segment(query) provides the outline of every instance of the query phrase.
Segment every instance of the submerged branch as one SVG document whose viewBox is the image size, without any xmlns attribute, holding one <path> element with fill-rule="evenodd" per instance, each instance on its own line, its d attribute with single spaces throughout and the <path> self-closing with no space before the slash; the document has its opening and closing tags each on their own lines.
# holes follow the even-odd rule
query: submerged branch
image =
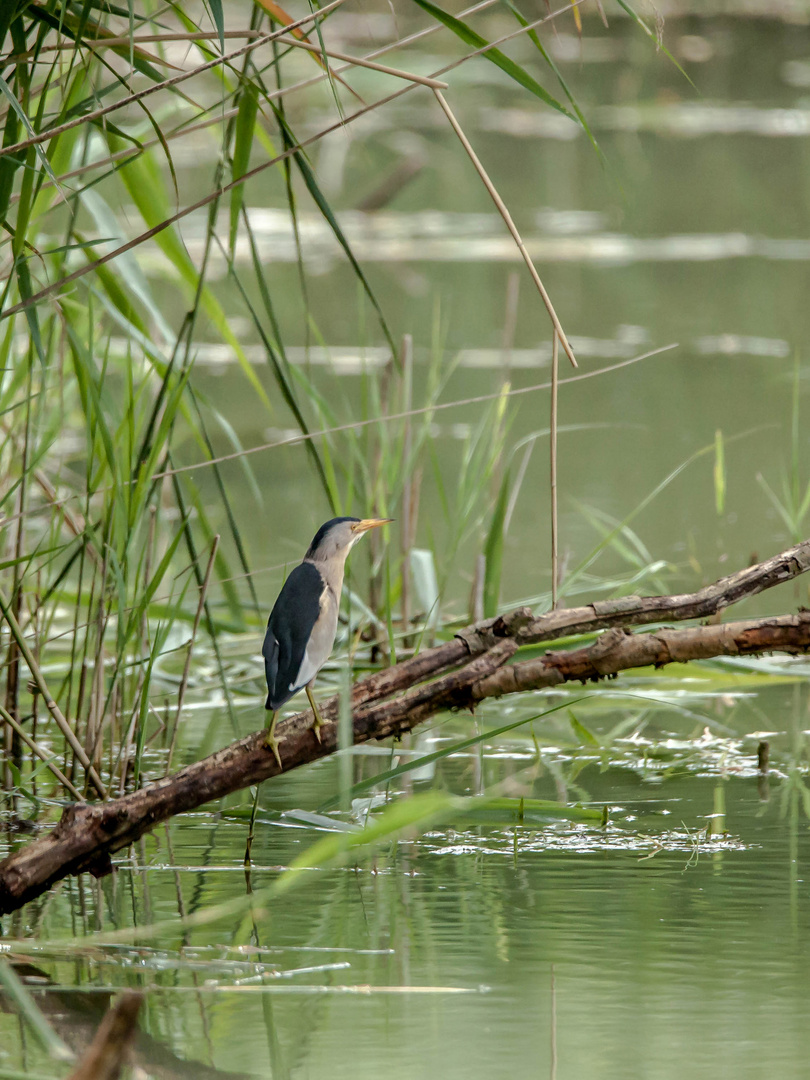
<svg viewBox="0 0 810 1080">
<path fill-rule="evenodd" d="M 351 692 L 355 744 L 403 734 L 442 710 L 473 707 L 486 698 L 577 681 L 596 681 L 627 669 L 714 657 L 750 655 L 773 651 L 795 654 L 810 652 L 810 612 L 633 634 L 629 626 L 717 616 L 724 608 L 810 570 L 810 540 L 768 560 L 720 580 L 692 594 L 651 597 L 627 597 L 534 617 L 527 607 L 461 631 L 455 639 L 360 681 Z M 281 721 L 276 730 L 283 765 L 280 769 L 260 730 L 206 758 L 129 795 L 104 803 L 71 805 L 51 831 L 0 862 L 0 913 L 13 911 L 66 876 L 88 870 L 98 877 L 112 870 L 111 855 L 131 844 L 157 823 L 337 751 L 337 698 L 322 705 L 321 743 L 314 736 L 310 710 Z M 609 630 L 584 648 L 557 651 L 509 664 L 521 646 L 601 629 Z"/>
</svg>

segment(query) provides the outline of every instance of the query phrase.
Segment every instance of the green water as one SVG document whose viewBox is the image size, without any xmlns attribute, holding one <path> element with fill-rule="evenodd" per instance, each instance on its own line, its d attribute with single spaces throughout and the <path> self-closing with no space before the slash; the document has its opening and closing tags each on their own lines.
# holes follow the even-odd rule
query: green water
<svg viewBox="0 0 810 1080">
<path fill-rule="evenodd" d="M 806 141 L 810 120 L 806 29 L 765 20 L 672 20 L 667 22 L 667 40 L 678 55 L 693 55 L 696 37 L 710 60 L 686 65 L 697 91 L 624 20 L 613 23 L 608 36 L 591 22 L 580 61 L 574 37 L 556 48 L 575 52 L 565 67 L 609 164 L 604 169 L 587 140 L 567 120 L 539 107 L 481 60 L 450 73 L 449 98 L 515 217 L 586 372 L 674 343 L 679 348 L 624 370 L 563 388 L 560 406 L 561 433 L 559 476 L 562 549 L 573 566 L 600 538 L 582 507 L 623 519 L 670 474 L 722 432 L 727 484 L 722 512 L 717 513 L 711 453 L 693 462 L 633 524 L 650 553 L 676 568 L 674 586 L 693 587 L 791 539 L 757 475 L 780 494 L 789 469 L 793 358 L 807 354 L 810 250 Z M 314 163 L 396 335 L 412 333 L 416 352 L 415 404 L 422 404 L 428 359 L 439 350 L 445 370 L 457 364 L 441 397 L 446 402 L 498 391 L 507 377 L 516 389 L 548 380 L 549 323 L 503 224 L 428 92 L 420 89 L 356 126 L 349 125 L 311 150 Z M 302 194 L 299 210 L 309 298 L 334 365 L 315 361 L 308 369 L 341 424 L 363 413 L 361 379 L 342 373 L 340 348 L 357 362 L 385 343 L 370 309 L 359 301 L 357 281 L 310 201 Z M 266 501 L 261 512 L 242 519 L 255 568 L 299 555 L 299 537 L 311 533 L 329 511 L 302 447 L 258 453 L 249 460 Z M 537 442 L 508 534 L 504 598 L 535 596 L 549 588 L 547 440 Z M 294 245 L 279 178 L 263 179 L 248 187 L 256 235 L 274 295 L 285 340 L 303 355 L 307 339 L 300 303 Z M 276 440 L 296 424 L 281 410 L 272 420 L 231 363 L 208 363 L 202 352 L 196 380 L 234 422 L 246 447 Z M 483 414 L 479 405 L 442 411 L 433 417 L 438 470 L 451 494 L 467 434 Z M 353 210 L 397 164 L 417 157 L 423 168 L 389 205 L 373 216 Z M 440 552 L 452 527 L 435 482 L 422 486 L 420 544 Z M 548 426 L 548 393 L 513 399 L 509 445 Z M 310 131 L 330 114 L 330 93 L 323 88 L 289 100 L 295 119 Z M 465 598 L 484 527 L 465 538 L 447 592 Z M 238 294 L 214 256 L 218 295 L 241 319 L 245 344 L 259 344 Z M 456 53 L 444 35 L 430 38 L 418 70 L 436 70 Z M 519 279 L 516 323 L 508 357 L 503 349 L 509 274 Z M 203 217 L 183 225 L 191 255 L 202 256 Z M 229 484 L 251 502 L 241 467 L 233 463 L 222 466 Z M 489 14 L 479 24 L 492 39 L 510 27 Z M 353 24 L 345 47 L 361 48 L 369 28 Z M 627 565 L 608 557 L 598 568 L 605 573 L 628 572 Z M 202 469 L 193 476 L 217 502 L 213 479 Z M 272 393 L 271 372 L 260 358 L 255 371 Z M 524 552 L 536 553 L 536 571 L 527 582 Z M 414 49 L 391 56 L 391 62 L 416 63 Z M 368 71 L 357 77 L 360 92 L 377 85 Z M 214 157 L 216 145 L 200 136 L 199 152 Z M 250 260 L 245 246 L 236 262 L 247 273 Z M 199 461 L 199 448 L 189 445 L 184 462 Z M 531 49 L 516 47 L 516 56 L 531 64 Z M 516 474 L 523 450 L 509 460 Z"/>
<path fill-rule="evenodd" d="M 7 935 L 28 937 L 22 957 L 54 981 L 41 1002 L 67 1041 L 81 1043 L 88 1010 L 103 1008 L 108 990 L 134 986 L 148 990 L 137 1062 L 155 1075 L 185 1075 L 174 1056 L 226 1072 L 278 1077 L 423 1076 L 635 1076 L 804 1075 L 807 1051 L 807 827 L 798 787 L 784 776 L 802 756 L 808 698 L 798 687 L 750 696 L 732 683 L 716 701 L 694 688 L 691 708 L 705 709 L 712 736 L 670 709 L 619 700 L 576 706 L 605 748 L 578 747 L 565 720 L 538 725 L 540 759 L 528 737 L 517 737 L 440 763 L 432 782 L 460 794 L 487 788 L 532 797 L 577 799 L 612 808 L 608 828 L 563 823 L 544 827 L 445 827 L 382 848 L 340 869 L 314 871 L 301 888 L 263 909 L 255 921 L 241 916 L 183 934 L 171 928 L 140 946 L 93 947 L 91 932 L 188 916 L 243 893 L 244 824 L 206 812 L 190 815 L 157 832 L 104 881 L 74 880 L 4 923 Z M 250 884 L 258 891 L 322 834 L 276 813 L 316 809 L 339 785 L 339 763 L 329 761 L 264 788 Z M 0 1016 L 4 1058 L 40 1073 L 51 1069 L 28 1035 L 23 1052 L 17 1018 Z M 787 733 L 771 737 L 774 772 L 765 783 L 756 774 L 756 738 L 748 737 L 758 713 L 777 718 Z M 606 744 L 610 728 L 634 715 L 643 733 Z M 441 739 L 470 731 L 464 721 L 437 726 Z M 72 935 L 88 938 L 86 950 L 58 945 Z M 485 709 L 480 722 L 503 720 L 505 707 Z M 354 760 L 355 776 L 377 765 L 362 755 Z M 643 695 L 646 682 L 630 679 L 626 687 Z"/>
<path fill-rule="evenodd" d="M 369 808 L 324 810 L 335 793 L 410 753 L 568 701 L 598 746 L 578 738 L 565 711 L 518 733 L 443 761 L 407 788 L 562 800 L 610 810 L 610 824 L 477 825 L 451 820 L 337 868 L 320 869 L 266 910 L 183 932 L 171 927 L 139 944 L 98 944 L 92 934 L 171 920 L 244 895 L 245 800 L 178 819 L 117 859 L 117 873 L 100 881 L 73 878 L 1 924 L 13 957 L 40 970 L 32 987 L 58 1033 L 72 1045 L 85 1043 L 112 990 L 146 988 L 137 1061 L 150 1075 L 211 1077 L 230 1073 L 279 1078 L 462 1077 L 646 1078 L 806 1076 L 808 1055 L 807 742 L 807 666 L 773 661 L 771 679 L 742 665 L 705 665 L 667 678 L 625 677 L 609 687 L 486 705 L 475 718 L 442 718 L 409 744 L 361 749 L 264 785 L 250 885 L 256 891 L 269 884 L 330 827 L 357 826 Z M 583 507 L 621 519 L 680 464 L 723 433 L 727 474 L 725 505 L 717 512 L 712 453 L 695 461 L 632 523 L 667 586 L 690 588 L 788 545 L 793 537 L 756 476 L 779 491 L 789 468 L 793 362 L 807 353 L 809 236 L 806 149 L 810 120 L 810 32 L 802 25 L 730 19 L 667 21 L 666 40 L 687 65 L 699 94 L 627 24 L 586 25 L 586 43 L 564 64 L 611 167 L 604 172 L 590 147 L 480 64 L 451 75 L 451 99 L 526 236 L 586 371 L 677 341 L 677 351 L 563 390 L 560 422 L 591 427 L 562 436 L 560 473 L 562 545 L 576 564 L 599 538 Z M 363 129 L 348 128 L 312 157 L 338 209 L 352 210 L 405 148 L 427 162 L 418 177 L 375 220 L 345 219 L 394 330 L 415 334 L 418 400 L 437 324 L 447 359 L 460 358 L 442 400 L 496 392 L 503 381 L 503 327 L 508 275 L 520 266 L 465 158 L 442 126 L 425 90 Z M 276 568 L 256 580 L 262 603 L 271 606 L 281 570 L 328 512 L 300 448 L 257 454 L 251 460 L 266 503 L 258 511 L 238 465 L 224 469 L 254 568 Z M 310 301 L 327 345 L 357 354 L 382 342 L 348 270 L 315 236 L 308 264 Z M 539 443 L 506 541 L 504 603 L 548 590 L 546 449 Z M 194 377 L 252 447 L 291 426 L 282 410 L 270 420 L 230 363 L 202 359 Z M 521 283 L 509 378 L 517 388 L 546 379 L 548 327 L 526 280 Z M 268 273 L 289 345 L 306 346 L 284 223 L 266 215 Z M 192 761 L 236 734 L 201 675 L 182 728 L 182 757 Z M 237 730 L 246 734 L 261 721 L 256 640 L 237 636 L 222 642 L 235 684 Z M 0 1068 L 62 1076 L 6 1001 L 1 1003 Z M 436 414 L 436 466 L 449 484 L 480 407 Z M 309 372 L 342 419 L 356 415 L 362 391 L 359 376 L 312 364 Z M 419 543 L 440 556 L 450 528 L 431 480 L 423 485 Z M 508 445 L 547 424 L 547 396 L 517 398 Z M 447 601 L 462 610 L 480 534 L 463 543 Z M 805 584 L 755 600 L 747 611 L 790 610 L 807 595 Z M 293 121 L 314 126 L 330 105 L 328 93 L 314 92 L 295 107 Z M 255 342 L 231 284 L 223 276 L 216 288 L 248 345 Z M 451 44 L 438 35 L 425 44 L 419 70 L 441 67 Z M 282 206 L 275 181 L 248 189 L 251 206 Z M 601 575 L 633 575 L 634 564 L 613 550 L 597 566 Z M 193 160 L 178 159 L 186 194 L 205 191 Z M 146 775 L 159 776 L 165 759 L 156 744 L 146 755 Z M 346 29 L 346 48 L 366 48 L 368 27 Z M 770 742 L 771 775 L 757 775 L 757 747 Z M 193 220 L 183 232 L 193 255 L 202 231 Z M 0 852 L 26 839 L 7 832 Z M 482 19 L 481 30 L 494 37 L 500 24 Z M 323 815 L 315 827 L 295 810 Z M 201 470 L 203 496 L 215 489 Z"/>
</svg>

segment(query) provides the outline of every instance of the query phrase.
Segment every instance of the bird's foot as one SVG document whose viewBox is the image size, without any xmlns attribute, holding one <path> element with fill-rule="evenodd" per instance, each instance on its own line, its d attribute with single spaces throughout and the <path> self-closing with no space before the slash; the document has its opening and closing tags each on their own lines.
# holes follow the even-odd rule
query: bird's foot
<svg viewBox="0 0 810 1080">
<path fill-rule="evenodd" d="M 274 711 L 272 719 L 265 736 L 265 745 L 272 750 L 278 764 L 279 769 L 283 769 L 283 767 L 280 755 L 278 741 L 275 736 L 276 714 Z"/>
<path fill-rule="evenodd" d="M 282 769 L 285 767 L 281 764 L 281 755 L 279 752 L 279 741 L 271 731 L 268 732 L 265 738 L 265 745 L 269 746 L 275 757 L 275 760 L 279 762 L 279 768 Z"/>
<path fill-rule="evenodd" d="M 268 730 L 265 739 L 265 744 L 273 753 L 280 769 L 283 769 L 283 767 L 280 755 L 278 741 L 270 728 Z"/>
<path fill-rule="evenodd" d="M 309 684 L 306 688 L 307 696 L 314 715 L 313 732 L 319 744 L 322 742 L 321 729 L 323 722 L 320 712 L 313 696 Z"/>
</svg>

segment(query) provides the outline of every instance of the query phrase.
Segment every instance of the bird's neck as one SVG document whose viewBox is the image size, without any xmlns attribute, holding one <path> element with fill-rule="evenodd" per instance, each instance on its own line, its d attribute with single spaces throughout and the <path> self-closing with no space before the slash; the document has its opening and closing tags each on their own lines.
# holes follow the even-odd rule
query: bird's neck
<svg viewBox="0 0 810 1080">
<path fill-rule="evenodd" d="M 338 559 L 320 560 L 315 557 L 303 560 L 313 564 L 320 574 L 325 584 L 334 594 L 335 598 L 339 601 L 341 593 L 344 575 L 345 559 Z"/>
</svg>

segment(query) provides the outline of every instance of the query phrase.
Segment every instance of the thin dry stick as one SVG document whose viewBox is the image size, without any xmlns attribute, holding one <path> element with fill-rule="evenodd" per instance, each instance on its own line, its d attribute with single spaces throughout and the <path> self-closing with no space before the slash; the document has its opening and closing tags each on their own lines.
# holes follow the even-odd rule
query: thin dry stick
<svg viewBox="0 0 810 1080">
<path fill-rule="evenodd" d="M 325 50 L 314 44 L 294 38 L 278 37 L 279 43 L 303 49 L 322 57 L 327 57 L 347 62 L 349 66 L 359 66 L 394 76 L 401 79 L 436 89 L 447 89 L 448 84 L 432 78 L 407 72 L 371 61 L 351 56 L 331 49 Z"/>
<path fill-rule="evenodd" d="M 118 754 L 110 769 L 111 785 L 115 771 L 120 767 L 119 784 L 119 795 L 124 795 L 126 787 L 126 780 L 130 751 L 141 706 L 140 699 L 144 675 L 142 671 L 141 673 L 134 698 L 130 720 L 126 727 L 124 737 L 119 746 Z"/>
<path fill-rule="evenodd" d="M 137 45 L 155 43 L 207 40 L 234 39 L 255 39 L 263 36 L 263 32 L 258 30 L 243 29 L 233 30 L 200 32 L 171 32 L 160 34 L 100 38 L 83 40 L 82 44 L 92 47 L 117 46 L 133 44 Z M 441 23 L 422 30 L 385 46 L 370 55 L 378 55 L 412 42 L 417 39 L 433 33 L 441 29 Z M 499 0 L 483 0 L 483 2 L 459 12 L 458 17 L 462 18 L 492 6 Z M 45 46 L 38 51 L 43 52 L 75 48 L 75 42 L 71 41 L 60 44 Z M 27 58 L 31 53 L 10 55 L 8 62 Z"/>
<path fill-rule="evenodd" d="M 0 606 L 27 665 L 51 715 L 76 756 L 84 768 L 101 798 L 106 798 L 106 792 L 103 784 L 86 753 L 52 696 L 45 680 L 4 593 L 0 589 Z"/>
<path fill-rule="evenodd" d="M 191 638 L 188 645 L 188 649 L 178 693 L 177 706 L 167 762 L 167 772 L 171 770 L 172 763 L 179 727 L 179 723 L 190 673 L 190 669 L 195 641 L 205 604 L 208 589 L 214 566 L 220 539 L 220 535 L 216 534 L 213 539 L 210 554 L 203 581 L 193 624 Z"/>
<path fill-rule="evenodd" d="M 284 446 L 293 446 L 308 440 L 363 427 L 367 425 L 393 421 L 440 411 L 549 389 L 552 383 L 547 382 L 483 395 L 426 406 L 397 413 L 348 423 L 246 448 L 240 451 L 168 470 L 152 475 L 152 480 L 209 466 L 240 458 L 247 455 Z M 613 372 L 678 347 L 678 342 L 670 344 L 632 358 L 594 370 L 584 372 L 559 380 L 560 385 L 578 382 Z M 93 493 L 76 492 L 54 503 L 55 508 L 64 506 L 67 502 L 101 494 L 108 489 L 102 488 Z M 249 576 L 281 569 L 286 564 L 279 564 L 223 580 L 234 581 Z M 53 635 L 46 640 L 46 644 L 72 633 L 72 629 Z M 40 507 L 26 511 L 26 517 L 41 513 L 45 508 Z M 4 524 L 16 520 L 19 515 L 12 515 L 2 520 Z M 76 629 L 83 629 L 91 623 L 77 624 Z M 154 602 L 162 602 L 171 598 L 165 595 Z M 135 609 L 131 607 L 121 609 L 123 614 Z"/>
<path fill-rule="evenodd" d="M 495 39 L 455 60 L 432 74 L 433 79 L 461 65 L 512 39 L 534 30 L 541 25 L 573 10 L 581 0 L 576 1 L 552 12 L 508 34 Z M 364 59 L 372 59 L 391 51 L 402 47 L 442 29 L 444 24 L 436 24 L 413 34 L 389 43 L 365 55 Z M 269 97 L 289 93 L 315 85 L 329 76 L 324 72 L 283 88 Z M 463 18 L 486 9 L 499 0 L 486 0 L 460 12 L 457 18 Z M 346 71 L 349 67 L 331 68 L 331 74 L 336 76 Z"/>
<path fill-rule="evenodd" d="M 402 561 L 401 612 L 403 632 L 407 633 L 410 625 L 410 554 L 412 538 L 412 524 L 411 520 L 413 484 L 411 473 L 412 428 L 409 414 L 404 420 L 402 461 L 405 468 L 405 477 L 402 496 L 402 524 L 401 529 Z M 409 413 L 412 407 L 413 353 L 413 340 L 411 334 L 405 334 L 402 341 L 401 362 L 403 394 L 402 401 L 405 413 Z"/>
<path fill-rule="evenodd" d="M 434 89 L 434 93 L 441 107 L 468 155 L 509 230 L 523 258 L 547 310 L 557 335 L 574 368 L 578 366 L 576 359 L 548 294 L 506 206 L 501 198 L 451 110 L 440 90 Z"/>
<path fill-rule="evenodd" d="M 28 735 L 22 726 L 9 712 L 4 706 L 0 703 L 0 714 L 7 724 L 13 729 L 32 751 L 48 768 L 60 784 L 78 801 L 82 801 L 82 795 L 53 761 L 53 755 L 50 755 Z"/>
<path fill-rule="evenodd" d="M 61 184 L 86 172 L 111 165 L 123 158 L 135 158 L 143 152 L 159 144 L 161 145 L 220 123 L 224 124 L 238 114 L 238 108 L 232 108 L 193 125 L 184 122 L 175 129 L 164 134 L 162 140 L 156 137 L 142 142 L 140 150 L 134 150 L 130 147 L 118 151 L 105 158 L 88 162 L 58 177 L 58 182 Z M 41 185 L 40 190 L 54 187 L 53 183 L 48 180 Z M 9 203 L 14 204 L 20 200 L 20 194 L 14 194 Z M 13 238 L 9 237 L 8 242 Z"/>
<path fill-rule="evenodd" d="M 331 133 L 344 129 L 350 123 L 399 97 L 416 87 L 417 83 L 410 83 L 404 87 L 321 130 L 257 166 L 172 215 L 151 228 L 73 272 L 45 287 L 35 294 L 0 312 L 0 319 L 5 319 L 37 303 L 47 296 L 92 272 L 126 252 L 139 246 L 184 218 L 217 200 L 261 173 L 290 158 Z M 0 157 L 6 152 L 0 147 Z"/>
<path fill-rule="evenodd" d="M 140 702 L 143 685 L 146 675 L 144 666 L 140 664 L 133 695 L 133 706 L 130 720 L 119 743 L 118 753 L 115 760 L 110 762 L 110 785 L 114 784 L 114 774 L 120 762 L 119 794 L 123 795 L 125 791 L 128 762 L 137 719 L 141 706 Z M 143 587 L 145 592 L 148 587 L 151 576 L 152 559 L 155 551 L 156 523 L 157 511 L 153 504 L 149 509 L 150 515 L 145 554 L 143 577 Z M 141 641 L 142 655 L 149 656 L 148 616 L 146 606 L 141 613 Z M 112 759 L 114 738 L 110 740 L 110 754 Z M 120 712 L 123 718 L 124 709 L 122 700 Z M 113 708 L 113 720 L 117 714 Z"/>
<path fill-rule="evenodd" d="M 264 32 L 258 30 L 243 29 L 235 30 L 201 32 L 170 32 L 162 34 L 110 37 L 81 40 L 80 45 L 92 48 L 115 47 L 156 43 L 162 43 L 204 40 L 256 39 L 264 36 Z M 70 41 L 45 46 L 38 50 L 41 53 L 53 51 L 72 50 L 76 48 L 76 42 Z M 9 63 L 30 57 L 34 53 L 14 54 L 7 59 Z"/>
<path fill-rule="evenodd" d="M 265 450 L 292 445 L 325 435 L 359 429 L 367 425 L 403 419 L 407 416 L 423 415 L 428 412 L 433 413 L 447 409 L 516 396 L 550 388 L 550 381 L 540 384 L 466 398 L 444 403 L 434 404 L 405 412 L 395 413 L 383 418 L 377 417 L 349 422 L 319 431 L 299 434 L 280 440 L 250 447 L 224 455 L 171 469 L 152 475 L 152 480 L 236 459 Z M 678 347 L 678 343 L 672 343 L 636 357 L 592 371 L 585 372 L 559 380 L 560 385 L 577 382 L 614 371 Z"/>
<path fill-rule="evenodd" d="M 345 129 L 348 124 L 412 91 L 418 84 L 410 83 L 404 87 L 317 132 L 273 158 L 260 164 L 229 183 L 224 185 L 120 246 L 53 283 L 14 305 L 0 312 L 0 319 L 5 319 L 35 304 L 74 281 L 83 277 L 128 251 L 137 247 L 190 214 L 219 199 L 237 187 L 334 132 Z M 557 11 L 479 49 L 448 65 L 431 76 L 432 79 L 503 42 L 529 31 L 561 13 Z M 320 10 L 319 15 L 328 12 L 334 4 Z M 99 115 L 95 113 L 82 118 L 89 121 Z M 0 148 L 0 157 L 7 151 Z M 567 344 L 564 334 L 561 340 Z M 571 10 L 570 5 L 562 11 Z M 336 4 L 344 0 L 334 0 Z M 203 69 L 195 69 L 196 74 Z M 268 94 L 268 98 L 278 95 Z"/>
<path fill-rule="evenodd" d="M 488 50 L 523 34 L 530 32 L 539 26 L 575 8 L 580 0 L 574 2 L 491 42 L 446 65 L 430 77 L 435 78 L 484 53 Z M 87 163 L 59 177 L 59 183 L 93 169 L 104 167 L 130 155 L 134 158 L 143 151 L 133 151 L 127 147 L 103 159 Z M 178 129 L 166 136 L 166 141 L 171 140 L 228 120 L 238 114 L 238 109 L 231 109 L 199 123 Z M 404 38 L 389 43 L 361 58 L 368 60 L 427 36 L 441 29 L 441 25 L 434 25 Z M 316 84 L 328 77 L 330 73 L 324 72 L 317 76 L 270 92 L 266 96 L 268 101 Z M 418 84 L 412 83 L 406 87 L 347 118 L 346 123 L 414 88 Z M 461 11 L 460 18 L 479 12 L 493 5 L 498 0 L 483 0 L 483 2 Z M 334 125 L 302 144 L 300 148 L 341 126 Z M 149 149 L 163 141 L 155 138 L 142 144 L 142 150 Z M 352 66 L 348 64 L 343 67 L 332 69 L 331 74 L 336 78 Z M 40 298 L 41 293 L 13 310 L 19 310 Z M 300 25 L 306 19 L 283 29 L 288 30 Z M 267 164 L 274 164 L 292 152 L 294 148 L 280 158 Z M 52 181 L 45 181 L 43 188 L 53 187 Z M 14 195 L 11 200 L 13 204 L 19 200 L 19 195 Z M 242 178 L 241 182 L 250 178 L 251 173 Z M 211 198 L 215 198 L 222 193 L 216 192 Z"/>
<path fill-rule="evenodd" d="M 153 84 L 120 100 L 40 133 L 25 140 L 0 148 L 0 158 L 46 141 L 78 126 L 93 122 L 110 113 L 137 102 L 158 91 L 171 88 L 187 80 L 224 63 L 229 62 L 285 35 L 304 24 L 322 17 L 342 4 L 346 0 L 333 0 L 330 4 L 278 31 L 273 32 L 253 41 L 232 52 L 217 57 L 206 63 L 161 82 Z"/>
<path fill-rule="evenodd" d="M 550 479 L 551 501 L 551 559 L 552 581 L 552 609 L 556 610 L 558 603 L 558 523 L 557 484 L 557 415 L 558 393 L 558 336 L 554 332 L 552 352 L 551 409 L 550 432 Z"/>
<path fill-rule="evenodd" d="M 555 965 L 552 962 L 551 967 L 551 1035 L 550 1043 L 551 1059 L 550 1080 L 556 1080 L 557 1074 L 557 1063 L 558 1059 L 557 1048 L 557 1015 L 556 992 Z"/>
<path fill-rule="evenodd" d="M 215 116 L 187 126 L 180 126 L 177 130 L 167 133 L 164 137 L 166 142 L 189 135 L 220 123 L 224 123 L 237 115 L 240 109 L 228 109 L 224 112 L 217 112 Z M 140 151 L 133 152 L 131 147 L 113 153 L 107 158 L 101 158 L 96 161 L 89 161 L 68 173 L 64 173 L 58 177 L 59 184 L 97 168 L 102 168 L 129 156 L 135 157 Z M 428 36 L 443 28 L 437 23 L 404 38 L 399 38 L 365 55 L 362 59 L 372 59 L 394 49 L 402 49 L 404 45 L 410 44 L 417 40 Z M 268 99 L 285 96 L 294 92 L 319 83 L 328 78 L 327 72 L 323 71 L 320 75 L 281 87 L 267 95 Z M 492 7 L 499 0 L 484 0 L 458 13 L 460 19 Z M 225 37 L 262 37 L 260 30 L 225 30 Z M 141 148 L 148 150 L 160 144 L 162 140 L 156 137 L 141 143 Z M 213 31 L 209 33 L 192 33 L 189 38 L 218 38 L 219 34 Z M 351 68 L 348 63 L 345 67 L 333 68 L 332 73 L 337 76 Z M 42 188 L 54 187 L 50 180 L 45 180 Z M 130 38 L 120 38 L 122 43 L 129 44 Z M 20 195 L 12 195 L 12 202 L 18 201 Z M 493 42 L 486 46 L 489 49 L 500 42 Z M 184 35 L 178 35 L 175 40 L 185 40 Z M 478 55 L 479 50 L 470 54 L 470 58 Z M 69 48 L 73 49 L 73 42 L 68 42 Z M 534 23 L 525 29 L 534 29 Z M 152 35 L 155 39 L 160 39 L 160 35 Z M 168 35 L 167 39 L 174 39 L 174 35 Z M 554 11 L 555 15 L 562 13 Z M 105 39 L 108 43 L 112 39 Z"/>
<path fill-rule="evenodd" d="M 392 421 L 490 401 L 550 389 L 551 381 L 512 389 L 505 393 L 501 390 L 497 392 L 420 407 L 386 416 L 354 421 L 246 448 L 240 451 L 163 471 L 151 476 L 153 480 L 237 459 L 247 455 L 284 446 L 292 446 L 308 440 L 350 430 L 359 429 L 370 424 L 385 423 Z M 559 380 L 559 386 L 574 383 L 611 373 L 678 347 L 678 343 L 671 343 L 635 357 Z M 75 492 L 51 505 L 59 508 L 72 501 L 102 494 L 109 489 L 101 488 L 94 492 Z M 282 569 L 285 564 L 279 564 L 253 571 L 251 575 Z M 41 513 L 50 507 L 38 507 L 25 512 L 25 516 L 31 516 Z M 74 631 L 68 630 L 47 638 L 46 644 L 65 636 Z M 4 525 L 18 519 L 19 515 L 11 515 L 3 520 Z M 231 581 L 239 580 L 249 575 L 240 575 L 224 580 Z M 89 623 L 77 624 L 77 629 L 85 628 Z M 161 602 L 171 598 L 165 596 L 154 602 Z M 122 608 L 121 612 L 129 612 L 135 608 Z"/>
</svg>

